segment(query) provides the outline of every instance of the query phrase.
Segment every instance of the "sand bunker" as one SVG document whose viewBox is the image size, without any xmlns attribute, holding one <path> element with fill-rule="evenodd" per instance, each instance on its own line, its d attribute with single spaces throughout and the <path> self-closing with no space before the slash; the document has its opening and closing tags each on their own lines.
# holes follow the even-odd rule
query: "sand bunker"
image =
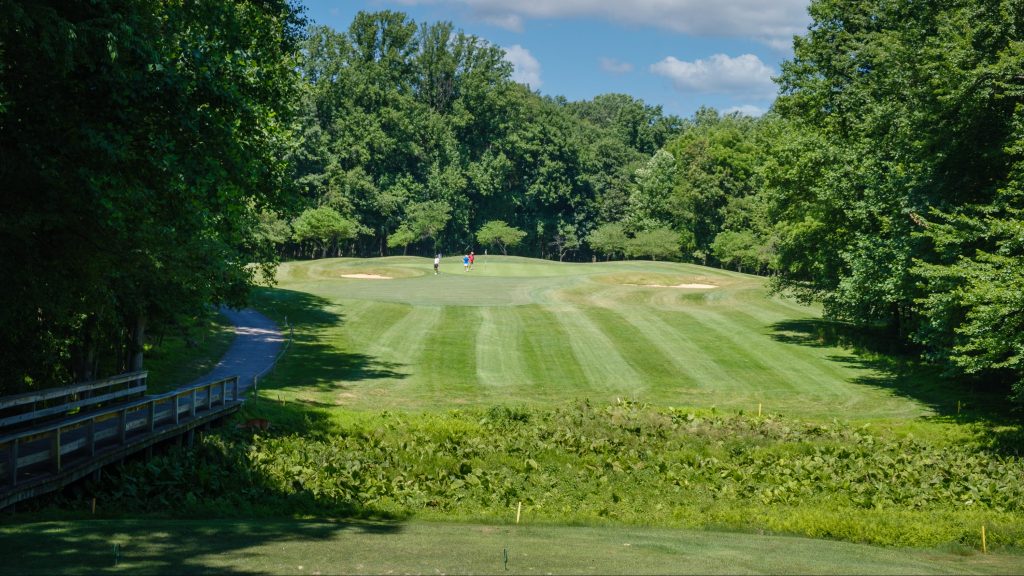
<svg viewBox="0 0 1024 576">
<path fill-rule="evenodd" d="M 689 283 L 685 283 L 683 284 L 674 285 L 652 284 L 628 284 L 628 285 L 645 287 L 666 288 L 698 289 L 711 289 L 716 288 L 719 286 L 709 284 Z"/>
<path fill-rule="evenodd" d="M 362 279 L 371 279 L 375 280 L 386 279 L 391 279 L 391 277 L 382 275 L 374 274 L 342 274 L 341 277 L 349 278 Z"/>
<path fill-rule="evenodd" d="M 719 287 L 715 285 L 696 283 L 685 284 L 681 284 L 670 286 L 665 286 L 671 288 L 678 288 L 701 289 L 711 289 Z"/>
</svg>

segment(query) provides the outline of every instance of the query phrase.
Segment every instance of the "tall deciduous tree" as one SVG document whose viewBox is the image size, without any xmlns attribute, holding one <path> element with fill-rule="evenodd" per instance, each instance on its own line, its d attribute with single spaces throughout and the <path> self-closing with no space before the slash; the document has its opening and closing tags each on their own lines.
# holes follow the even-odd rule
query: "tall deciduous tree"
<svg viewBox="0 0 1024 576">
<path fill-rule="evenodd" d="M 784 94 L 776 106 L 783 115 L 816 134 L 819 148 L 783 164 L 811 164 L 818 177 L 791 190 L 789 197 L 800 207 L 780 210 L 781 283 L 812 293 L 825 303 L 827 314 L 861 323 L 883 323 L 900 335 L 916 340 L 930 355 L 966 372 L 1022 376 L 1013 347 L 994 346 L 995 339 L 1010 338 L 995 310 L 1013 314 L 1018 308 L 1009 294 L 1017 285 L 1010 262 L 1018 255 L 1011 239 L 1017 207 L 1019 122 L 1024 99 L 1024 58 L 1021 49 L 1024 9 L 1019 2 L 967 0 L 943 3 L 894 3 L 882 1 L 816 0 L 810 6 L 813 22 L 807 35 L 796 40 L 794 59 L 784 65 L 781 78 Z"/>
<path fill-rule="evenodd" d="M 507 255 L 507 249 L 518 245 L 526 236 L 525 232 L 513 227 L 502 221 L 489 221 L 482 226 L 478 231 L 476 235 L 477 241 L 484 245 L 497 246 L 502 250 L 503 255 Z"/>
<path fill-rule="evenodd" d="M 213 303 L 242 304 L 254 274 L 249 262 L 272 263 L 273 247 L 257 235 L 259 211 L 275 206 L 288 185 L 284 163 L 296 90 L 293 54 L 302 29 L 295 10 L 283 1 L 118 2 L 113 0 L 44 2 L 9 0 L 0 4 L 0 90 L 4 101 L 0 117 L 0 185 L 7 199 L 0 211 L 0 266 L 5 277 L 19 279 L 0 288 L 3 331 L 0 335 L 0 390 L 9 392 L 29 386 L 50 385 L 140 366 L 146 328 Z"/>
</svg>

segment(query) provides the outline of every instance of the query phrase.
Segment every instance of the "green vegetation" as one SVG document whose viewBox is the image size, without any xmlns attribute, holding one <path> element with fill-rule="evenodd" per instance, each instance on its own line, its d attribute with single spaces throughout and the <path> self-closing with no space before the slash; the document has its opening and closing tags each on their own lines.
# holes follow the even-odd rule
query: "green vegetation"
<svg viewBox="0 0 1024 576">
<path fill-rule="evenodd" d="M 1021 428 L 978 418 L 998 414 L 985 405 L 958 406 L 952 388 L 908 363 L 898 369 L 843 349 L 810 309 L 767 295 L 762 278 L 674 263 L 638 262 L 571 264 L 492 255 L 469 273 L 450 257 L 435 278 L 429 259 L 402 257 L 368 260 L 338 259 L 282 265 L 279 288 L 260 291 L 262 305 L 295 327 L 295 343 L 241 418 L 268 418 L 273 428 L 256 434 L 231 427 L 204 437 L 196 450 L 176 452 L 120 468 L 61 503 L 64 509 L 82 508 L 91 495 L 107 503 L 107 513 L 208 517 L 285 516 L 504 523 L 520 502 L 531 524 L 643 526 L 788 534 L 897 547 L 979 550 L 981 525 L 987 527 L 989 549 L 1014 554 L 1024 549 Z"/>
<path fill-rule="evenodd" d="M 286 317 L 295 330 L 295 343 L 267 383 L 283 398 L 364 410 L 389 409 L 413 410 L 503 404 L 546 406 L 585 397 L 602 404 L 620 398 L 677 406 L 710 406 L 755 412 L 759 403 L 768 411 L 816 418 L 862 420 L 956 413 L 957 401 L 974 404 L 984 397 L 959 397 L 952 386 L 922 373 L 892 367 L 833 345 L 841 328 L 820 320 L 815 309 L 767 295 L 762 278 L 684 264 L 651 262 L 557 263 L 526 258 L 479 255 L 473 271 L 464 273 L 459 257 L 444 257 L 438 277 L 432 274 L 431 259 L 396 257 L 369 260 L 337 259 L 282 264 L 276 289 L 257 292 L 257 306 L 282 322 Z M 357 274 L 378 274 L 392 280 L 345 278 Z"/>
<path fill-rule="evenodd" d="M 233 327 L 225 317 L 213 311 L 209 311 L 196 319 L 195 324 L 183 326 L 173 330 L 169 334 L 152 337 L 146 352 L 146 369 L 149 373 L 147 381 L 148 394 L 159 393 L 187 384 L 211 371 L 230 346 L 235 336 Z"/>
<path fill-rule="evenodd" d="M 90 0 L 32 1 L 13 0 L 0 3 L 0 155 L 3 159 L 0 182 L 5 198 L 0 217 L 0 257 L 5 281 L 0 286 L 0 395 L 141 369 L 148 332 L 165 333 L 214 304 L 244 305 L 250 284 L 273 260 L 273 246 L 257 236 L 259 211 L 286 203 L 290 188 L 286 157 L 298 93 L 295 70 L 296 52 L 303 23 L 286 0 L 225 2 L 212 0 L 182 2 Z"/>
<path fill-rule="evenodd" d="M 1024 396 L 1024 241 L 1024 99 L 1021 51 L 1024 10 L 1016 0 L 925 2 L 811 0 L 811 24 L 780 73 L 781 94 L 772 111 L 757 119 L 703 109 L 683 120 L 626 95 L 609 93 L 581 103 L 541 96 L 512 81 L 502 49 L 443 23 L 417 24 L 399 12 L 358 13 L 346 32 L 304 25 L 297 8 L 284 0 L 0 2 L 0 188 L 8 195 L 1 219 L 0 394 L 52 386 L 138 368 L 149 350 L 157 388 L 181 383 L 212 361 L 228 334 L 218 326 L 191 363 L 174 337 L 213 304 L 245 304 L 257 279 L 273 277 L 277 257 L 464 254 L 480 243 L 503 254 L 481 254 L 470 273 L 449 256 L 436 277 L 427 258 L 407 257 L 290 261 L 252 301 L 295 329 L 295 343 L 248 412 L 273 419 L 271 434 L 253 437 L 231 428 L 204 437 L 198 450 L 127 465 L 103 481 L 62 497 L 68 507 L 98 493 L 113 513 L 316 515 L 508 522 L 511 505 L 523 502 L 531 522 L 760 530 L 882 544 L 974 550 L 983 524 L 995 549 L 1018 553 L 1023 545 L 1019 416 L 1002 404 L 1013 387 Z M 691 261 L 771 275 L 771 280 L 685 263 Z M 595 256 L 667 260 L 588 263 Z M 981 562 L 970 569 L 1006 568 Z"/>
<path fill-rule="evenodd" d="M 5 543 L 22 553 L 10 555 L 0 567 L 0 574 L 32 575 L 117 573 L 158 574 L 258 573 L 263 574 L 424 573 L 477 573 L 556 574 L 708 574 L 712 573 L 907 574 L 1012 574 L 1020 571 L 1020 556 L 972 554 L 964 550 L 932 551 L 893 549 L 778 536 L 644 528 L 568 527 L 530 525 L 506 526 L 424 522 L 351 522 L 286 520 L 161 520 L 158 531 L 144 521 L 100 520 L 37 523 L 0 528 Z"/>
<path fill-rule="evenodd" d="M 2 5 L 3 48 L 0 52 L 0 121 L 6 133 L 0 152 L 14 168 L 0 174 L 14 198 L 0 218 L 0 240 L 12 282 L 3 288 L 3 334 L 1 392 L 55 385 L 141 366 L 147 332 L 175 324 L 209 304 L 242 304 L 255 281 L 270 274 L 276 258 L 459 254 L 481 247 L 552 260 L 635 257 L 718 265 L 772 276 L 772 287 L 820 304 L 826 318 L 876 330 L 966 384 L 1008 394 L 1024 372 L 1021 290 L 1022 134 L 1019 49 L 1024 14 L 1013 0 L 895 5 L 879 1 L 813 0 L 810 25 L 779 74 L 780 98 L 761 119 L 703 109 L 684 120 L 622 93 L 576 102 L 540 95 L 513 81 L 502 48 L 443 23 L 416 23 L 400 11 L 360 12 L 345 30 L 303 26 L 297 8 L 285 2 L 120 5 L 110 1 L 36 4 L 17 0 Z M 75 211 L 65 210 L 68 196 L 77 198 Z"/>
<path fill-rule="evenodd" d="M 980 435 L 954 441 L 909 433 L 907 429 L 804 421 L 772 415 L 721 415 L 716 412 L 655 408 L 625 401 L 605 406 L 582 402 L 555 409 L 512 407 L 455 410 L 442 413 L 356 413 L 266 399 L 246 405 L 247 416 L 268 417 L 277 427 L 259 435 L 232 429 L 204 437 L 198 448 L 127 465 L 83 490 L 82 495 L 96 495 L 113 512 L 201 517 L 304 516 L 504 523 L 519 509 L 530 524 L 648 526 L 789 534 L 898 547 L 981 549 L 980 526 L 987 527 L 987 546 L 994 551 L 1019 552 L 1024 545 L 1024 488 L 1020 483 L 1024 461 L 999 455 L 1000 448 L 1021 439 L 1011 434 L 995 444 Z M 69 500 L 63 507 L 81 510 L 88 502 Z M 948 425 L 935 424 L 930 432 L 947 433 Z"/>
</svg>

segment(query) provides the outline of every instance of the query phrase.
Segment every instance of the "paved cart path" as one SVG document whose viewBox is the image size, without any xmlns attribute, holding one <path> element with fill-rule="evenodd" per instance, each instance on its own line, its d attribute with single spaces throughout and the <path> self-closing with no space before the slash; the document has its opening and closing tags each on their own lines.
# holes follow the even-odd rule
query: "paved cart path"
<svg viewBox="0 0 1024 576">
<path fill-rule="evenodd" d="M 212 371 L 194 381 L 191 385 L 229 377 L 235 375 L 239 375 L 239 392 L 252 388 L 254 377 L 263 375 L 272 367 L 284 343 L 284 337 L 275 322 L 253 309 L 233 310 L 224 307 L 221 311 L 234 325 L 235 337 L 229 349 Z"/>
</svg>

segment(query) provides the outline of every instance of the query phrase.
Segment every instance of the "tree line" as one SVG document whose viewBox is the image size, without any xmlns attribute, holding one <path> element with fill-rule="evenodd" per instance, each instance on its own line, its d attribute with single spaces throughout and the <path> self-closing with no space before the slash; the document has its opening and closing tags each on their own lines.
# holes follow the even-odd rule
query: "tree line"
<svg viewBox="0 0 1024 576">
<path fill-rule="evenodd" d="M 299 8 L 282 2 L 190 3 L 8 2 L 3 5 L 0 105 L 4 189 L 15 192 L 0 221 L 5 277 L 22 279 L 4 287 L 4 326 L 18 326 L 0 342 L 5 365 L 18 367 L 2 377 L 6 388 L 96 373 L 100 348 L 107 351 L 107 370 L 130 365 L 146 327 L 178 324 L 204 304 L 240 303 L 262 264 L 268 274 L 277 258 L 456 253 L 476 248 L 557 260 L 648 258 L 693 262 L 771 276 L 774 289 L 824 304 L 827 318 L 884 330 L 958 377 L 991 386 L 1020 385 L 1024 375 L 1021 183 L 1024 7 L 1009 0 L 958 0 L 941 4 L 813 0 L 809 31 L 794 39 L 794 53 L 777 78 L 781 93 L 772 109 L 759 119 L 703 108 L 685 120 L 623 93 L 574 102 L 541 95 L 513 81 L 502 49 L 445 23 L 416 23 L 399 11 L 360 12 L 345 31 L 305 25 Z"/>
</svg>

